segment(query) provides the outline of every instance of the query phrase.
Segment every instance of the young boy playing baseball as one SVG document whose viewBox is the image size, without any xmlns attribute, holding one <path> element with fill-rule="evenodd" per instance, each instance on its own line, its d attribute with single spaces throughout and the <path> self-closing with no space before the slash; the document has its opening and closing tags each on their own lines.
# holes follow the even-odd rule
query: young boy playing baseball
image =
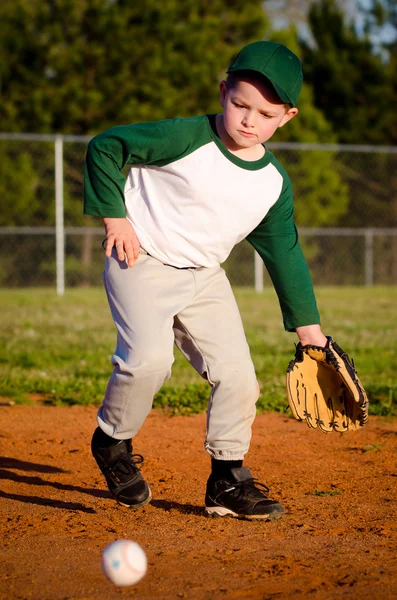
<svg viewBox="0 0 397 600">
<path fill-rule="evenodd" d="M 98 414 L 98 426 L 92 438 L 92 452 L 116 501 L 136 509 L 151 501 L 150 489 L 137 466 L 144 458 L 132 453 L 132 441 L 152 408 L 153 397 L 171 373 L 174 343 L 211 387 L 204 447 L 212 459 L 205 499 L 207 515 L 259 519 L 277 519 L 285 514 L 282 505 L 268 497 L 268 488 L 254 478 L 242 461 L 249 448 L 259 389 L 237 305 L 225 273 L 220 266 L 237 243 L 246 238 L 263 258 L 278 295 L 286 331 L 295 331 L 302 344 L 327 345 L 321 329 L 311 279 L 299 245 L 293 218 L 292 188 L 287 174 L 264 144 L 276 131 L 299 113 L 296 104 L 303 80 L 300 61 L 285 45 L 260 40 L 243 48 L 228 70 L 228 78 L 220 83 L 221 114 L 114 127 L 93 138 L 87 150 L 85 177 L 85 213 L 102 217 L 106 232 L 106 257 L 104 284 L 117 332 L 117 346 L 112 359 L 114 369 Z M 120 172 L 127 163 L 131 167 L 127 178 Z"/>
</svg>

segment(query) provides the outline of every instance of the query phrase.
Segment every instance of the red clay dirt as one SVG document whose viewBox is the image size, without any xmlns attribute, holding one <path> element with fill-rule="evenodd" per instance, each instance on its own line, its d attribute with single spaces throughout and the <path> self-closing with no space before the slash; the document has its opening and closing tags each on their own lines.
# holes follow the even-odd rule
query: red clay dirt
<svg viewBox="0 0 397 600">
<path fill-rule="evenodd" d="M 145 455 L 143 471 L 152 489 L 153 499 L 151 504 L 136 512 L 119 506 L 111 498 L 90 453 L 90 438 L 95 425 L 96 408 L 90 407 L 1 406 L 0 411 L 0 529 L 2 540 L 0 567 L 0 600 L 37 600 L 190 599 L 194 600 L 247 599 L 255 600 L 305 598 L 318 600 L 337 598 L 383 600 L 397 599 L 397 419 L 372 418 L 362 431 L 345 434 L 324 434 L 283 415 L 261 414 L 255 421 L 251 450 L 245 462 L 257 477 L 271 487 L 271 494 L 285 505 L 289 515 L 277 522 L 251 522 L 234 519 L 209 519 L 202 514 L 203 498 L 210 460 L 203 448 L 205 415 L 173 418 L 153 410 L 135 442 L 134 451 Z M 106 545 L 119 538 L 136 540 L 146 551 L 149 563 L 148 574 L 136 586 L 118 589 L 105 579 L 100 566 L 101 553 Z"/>
</svg>

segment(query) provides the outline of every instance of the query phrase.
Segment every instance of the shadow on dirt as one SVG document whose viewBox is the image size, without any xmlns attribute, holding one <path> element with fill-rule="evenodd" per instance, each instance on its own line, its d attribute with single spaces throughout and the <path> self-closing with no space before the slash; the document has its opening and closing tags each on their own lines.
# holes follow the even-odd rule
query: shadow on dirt
<svg viewBox="0 0 397 600">
<path fill-rule="evenodd" d="M 68 472 L 63 469 L 46 465 L 31 462 L 23 461 L 13 458 L 4 457 L 0 456 L 0 467 L 5 468 L 16 469 L 26 471 L 33 471 L 41 473 L 63 473 Z"/>
<path fill-rule="evenodd" d="M 199 516 L 205 516 L 203 507 L 189 504 L 182 504 L 174 501 L 160 500 L 151 499 L 151 505 L 162 510 L 167 511 L 176 510 L 183 514 L 189 514 Z"/>
<path fill-rule="evenodd" d="M 9 480 L 18 483 L 23 483 L 38 486 L 47 486 L 64 491 L 73 491 L 82 493 L 99 498 L 109 498 L 109 492 L 92 488 L 88 488 L 57 482 L 48 481 L 38 476 L 33 476 L 21 475 L 4 469 L 0 469 L 0 480 Z"/>
<path fill-rule="evenodd" d="M 33 504 L 55 508 L 65 509 L 71 511 L 77 511 L 87 513 L 95 514 L 97 512 L 92 508 L 87 507 L 79 503 L 67 502 L 38 497 L 36 496 L 27 496 L 15 494 L 11 494 L 4 492 L 0 491 L 0 498 L 4 498 L 30 504 Z"/>
</svg>

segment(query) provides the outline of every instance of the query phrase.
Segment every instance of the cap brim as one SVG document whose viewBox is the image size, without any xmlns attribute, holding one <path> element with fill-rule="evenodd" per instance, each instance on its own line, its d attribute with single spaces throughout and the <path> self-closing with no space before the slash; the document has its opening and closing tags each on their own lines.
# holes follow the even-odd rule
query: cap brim
<svg viewBox="0 0 397 600">
<path fill-rule="evenodd" d="M 293 104 L 293 102 L 291 100 L 285 93 L 281 88 L 280 86 L 279 86 L 271 80 L 272 79 L 267 78 L 270 82 L 275 90 L 278 96 L 284 103 L 288 103 Z"/>
</svg>

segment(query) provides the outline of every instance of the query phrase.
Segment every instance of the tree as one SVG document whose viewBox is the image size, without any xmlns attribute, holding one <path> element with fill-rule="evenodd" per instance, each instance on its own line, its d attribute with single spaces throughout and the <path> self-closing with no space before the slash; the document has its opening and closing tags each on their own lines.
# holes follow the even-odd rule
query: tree
<svg viewBox="0 0 397 600">
<path fill-rule="evenodd" d="M 260 0 L 183 0 L 78 0 L 7 0 L 0 8 L 4 34 L 0 43 L 3 57 L 1 66 L 2 104 L 0 111 L 0 127 L 3 131 L 56 132 L 82 134 L 97 132 L 115 124 L 183 116 L 212 111 L 218 106 L 217 84 L 236 51 L 246 43 L 263 37 L 268 23 Z"/>
<path fill-rule="evenodd" d="M 377 1 L 365 14 L 365 26 L 362 33 L 345 23 L 343 14 L 336 6 L 334 0 L 323 0 L 311 7 L 309 21 L 316 46 L 311 48 L 306 42 L 301 42 L 305 70 L 313 87 L 314 102 L 330 122 L 340 142 L 358 144 L 397 144 L 397 117 L 395 109 L 397 97 L 397 69 L 396 40 L 384 46 L 390 50 L 388 59 L 376 52 L 371 41 L 376 36 L 379 43 L 383 37 L 375 34 L 376 27 L 385 22 L 385 14 L 390 18 L 390 22 L 397 26 L 396 0 Z M 349 224 L 359 226 L 393 226 L 397 224 L 397 208 L 395 168 L 395 155 L 372 154 L 350 156 L 344 154 L 340 161 L 340 173 L 349 185 L 350 193 Z M 389 12 L 380 14 L 380 5 L 389 6 Z"/>
<path fill-rule="evenodd" d="M 322 0 L 312 5 L 309 15 L 309 24 L 315 45 L 313 46 L 302 40 L 301 45 L 306 76 L 313 89 L 315 106 L 321 110 L 331 124 L 340 142 L 358 144 L 393 144 L 397 142 L 397 117 L 394 109 L 395 99 L 392 83 L 393 65 L 383 61 L 382 57 L 375 53 L 369 37 L 359 35 L 353 26 L 345 23 L 342 11 L 338 9 L 334 0 Z"/>
<path fill-rule="evenodd" d="M 334 0 L 322 0 L 311 7 L 309 19 L 314 45 L 301 40 L 301 45 L 305 71 L 312 86 L 315 106 L 323 112 L 341 143 L 387 145 L 397 144 L 397 118 L 395 110 L 397 95 L 397 63 L 395 53 L 396 43 L 383 44 L 384 38 L 376 28 L 381 23 L 379 10 L 380 2 L 374 2 L 373 9 L 366 13 L 365 26 L 360 30 L 345 21 L 343 12 L 338 9 Z M 396 154 L 368 153 L 356 154 L 341 152 L 338 157 L 338 170 L 349 191 L 349 204 L 347 213 L 338 219 L 336 224 L 341 226 L 374 227 L 397 226 L 396 169 Z M 393 269 L 397 272 L 397 245 L 393 237 L 390 255 L 394 256 Z M 396 6 L 395 0 L 382 1 L 383 5 Z M 353 251 L 349 254 L 354 260 Z M 337 247 L 335 255 L 340 251 Z"/>
<path fill-rule="evenodd" d="M 268 22 L 261 0 L 133 0 L 3 0 L 0 6 L 3 34 L 0 45 L 4 58 L 0 65 L 2 101 L 0 108 L 0 128 L 5 131 L 93 134 L 116 124 L 193 115 L 219 111 L 218 84 L 232 58 L 245 43 L 270 36 Z M 296 199 L 296 214 L 299 225 L 332 224 L 346 210 L 347 196 L 332 153 L 292 153 L 275 151 L 292 177 Z M 310 82 L 304 86 L 299 104 L 300 115 L 278 133 L 274 141 L 332 142 L 337 139 L 322 111 L 314 105 Z M 82 224 L 81 197 L 83 152 L 65 144 L 65 221 L 67 225 Z M 51 223 L 53 187 L 40 185 L 39 201 L 26 224 Z M 302 54 L 295 29 L 275 34 L 273 38 L 285 43 L 298 54 Z M 33 166 L 52 165 L 53 153 L 49 161 L 33 157 Z M 76 253 L 89 254 L 76 246 Z M 85 247 L 89 248 L 89 235 Z"/>
<path fill-rule="evenodd" d="M 14 226 L 23 225 L 30 223 L 39 207 L 36 191 L 39 184 L 39 178 L 33 166 L 30 154 L 26 151 L 16 148 L 12 149 L 8 148 L 5 142 L 1 142 L 0 147 L 2 158 L 0 162 L 0 197 L 7 200 L 2 206 L 2 210 L 0 214 L 0 226 Z"/>
<path fill-rule="evenodd" d="M 261 0 L 134 0 L 9 0 L 3 0 L 0 5 L 0 18 L 2 23 L 0 77 L 0 130 L 14 132 L 93 134 L 117 124 L 184 116 L 218 111 L 218 84 L 232 58 L 244 44 L 263 37 L 268 26 Z M 2 214 L 3 222 L 11 224 L 53 224 L 53 148 L 45 159 L 33 152 L 29 161 L 23 153 L 15 163 L 11 143 L 8 147 L 2 173 L 7 167 L 7 187 Z M 65 221 L 67 225 L 82 224 L 83 218 L 81 206 L 84 148 L 65 144 Z M 91 236 L 86 234 L 81 248 L 74 239 L 68 239 L 69 251 L 81 254 L 83 263 L 89 264 Z M 32 172 L 41 173 L 49 167 L 52 171 L 49 175 L 46 170 L 38 183 Z M 25 258 L 25 273 L 27 261 L 37 262 L 37 256 L 30 253 Z M 49 273 L 54 267 L 49 261 L 42 268 Z M 18 200 L 18 211 L 14 210 L 14 198 Z M 27 154 L 32 146 L 26 143 L 24 149 Z M 1 276 L 3 281 L 8 281 L 5 271 Z"/>
<path fill-rule="evenodd" d="M 1 65 L 4 94 L 0 114 L 2 130 L 48 132 L 95 133 L 115 124 L 191 115 L 219 111 L 218 84 L 234 54 L 246 43 L 263 37 L 268 27 L 262 4 L 259 0 L 187 0 L 182 3 L 175 0 L 86 0 L 8 0 L 0 7 L 0 16 L 5 24 L 2 44 L 7 58 Z M 304 225 L 330 223 L 345 209 L 345 197 L 330 157 L 319 153 L 314 164 L 311 156 L 300 154 L 291 166 L 297 190 L 304 190 L 305 196 L 297 194 L 297 213 Z M 335 141 L 331 129 L 321 112 L 314 107 L 310 88 L 305 84 L 301 97 L 301 114 L 277 134 L 275 140 L 326 142 Z M 66 223 L 81 224 L 82 152 L 68 152 L 65 146 L 67 184 Z M 295 31 L 291 29 L 277 34 L 277 39 L 300 53 Z M 317 204 L 320 188 L 323 210 L 319 213 Z"/>
<path fill-rule="evenodd" d="M 291 148 L 287 150 L 276 150 L 275 152 L 287 169 L 293 183 L 295 199 L 296 219 L 299 226 L 331 226 L 346 212 L 348 204 L 348 189 L 341 179 L 335 152 L 326 151 L 302 151 Z M 304 71 L 304 81 L 298 102 L 299 114 L 284 127 L 278 130 L 272 141 L 315 143 L 329 144 L 338 141 L 332 130 L 332 126 L 326 119 L 320 109 L 314 106 L 312 89 L 305 79 L 305 68 Z M 302 53 L 295 28 L 273 33 L 273 39 L 285 44 L 299 56 Z"/>
</svg>

